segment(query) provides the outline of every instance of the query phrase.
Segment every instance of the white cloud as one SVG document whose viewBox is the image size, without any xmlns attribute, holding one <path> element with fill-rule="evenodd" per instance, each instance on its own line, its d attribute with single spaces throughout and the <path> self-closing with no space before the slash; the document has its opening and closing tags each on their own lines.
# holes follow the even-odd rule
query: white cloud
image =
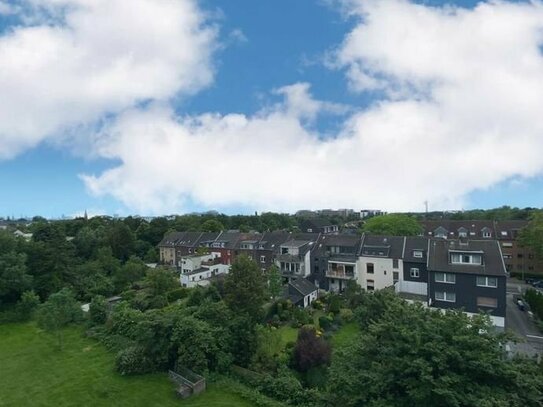
<svg viewBox="0 0 543 407">
<path fill-rule="evenodd" d="M 291 210 L 308 207 L 379 207 L 391 210 L 420 210 L 427 198 L 433 208 L 458 208 L 464 206 L 466 194 L 475 189 L 485 188 L 513 177 L 529 177 L 543 172 L 543 121 L 540 116 L 543 103 L 543 59 L 540 51 L 543 29 L 543 6 L 539 1 L 528 4 L 503 2 L 484 3 L 471 10 L 455 8 L 434 8 L 400 0 L 358 0 L 349 2 L 351 12 L 361 19 L 337 52 L 337 64 L 346 68 L 354 90 L 382 89 L 387 96 L 370 108 L 353 113 L 336 137 L 326 140 L 304 127 L 305 121 L 313 119 L 330 105 L 310 97 L 307 84 L 296 84 L 277 90 L 287 99 L 283 103 L 250 116 L 231 114 L 179 118 L 165 105 L 127 111 L 101 138 L 99 155 L 120 160 L 120 165 L 100 175 L 83 177 L 89 189 L 96 194 L 111 194 L 133 209 L 161 213 L 182 210 L 188 199 L 205 207 L 223 208 L 238 204 L 258 209 Z"/>
<path fill-rule="evenodd" d="M 214 48 L 215 30 L 205 25 L 205 19 L 193 0 L 27 0 L 19 10 L 20 17 L 28 24 L 14 27 L 0 36 L 0 158 L 9 158 L 47 138 L 52 139 L 65 136 L 66 131 L 82 125 L 88 126 L 108 114 L 114 114 L 146 100 L 164 100 L 180 94 L 190 94 L 209 84 L 214 76 L 210 58 Z"/>
</svg>

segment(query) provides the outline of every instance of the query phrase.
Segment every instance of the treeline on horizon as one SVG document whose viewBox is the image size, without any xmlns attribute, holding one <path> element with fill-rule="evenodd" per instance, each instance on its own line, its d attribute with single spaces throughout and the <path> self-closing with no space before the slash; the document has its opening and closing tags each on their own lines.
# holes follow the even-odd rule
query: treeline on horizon
<svg viewBox="0 0 543 407">
<path fill-rule="evenodd" d="M 238 230 L 242 232 L 256 231 L 261 232 L 280 230 L 295 231 L 300 229 L 300 222 L 309 217 L 294 214 L 267 212 L 251 215 L 227 215 L 212 211 L 211 212 L 151 217 L 132 216 L 122 217 L 114 217 L 105 215 L 97 216 L 88 219 L 84 217 L 77 217 L 73 219 L 47 219 L 38 215 L 30 219 L 0 218 L 5 223 L 24 232 L 33 232 L 37 225 L 44 222 L 52 222 L 59 223 L 67 236 L 75 236 L 80 229 L 84 226 L 102 225 L 120 221 L 126 224 L 136 234 L 136 238 L 154 245 L 158 244 L 165 233 L 169 231 L 209 231 Z M 542 213 L 542 208 L 528 207 L 522 208 L 505 206 L 491 209 L 477 209 L 457 211 L 401 212 L 403 214 L 414 217 L 418 220 L 489 220 L 494 221 L 517 220 L 530 220 L 534 213 Z M 356 212 L 348 216 L 316 214 L 309 219 L 316 218 L 324 220 L 330 224 L 342 226 L 346 223 L 361 221 L 359 213 Z"/>
</svg>

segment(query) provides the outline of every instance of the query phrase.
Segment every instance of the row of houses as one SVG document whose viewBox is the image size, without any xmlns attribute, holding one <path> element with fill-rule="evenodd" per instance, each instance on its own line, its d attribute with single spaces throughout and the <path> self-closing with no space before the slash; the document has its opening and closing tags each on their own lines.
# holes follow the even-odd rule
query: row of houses
<svg viewBox="0 0 543 407">
<path fill-rule="evenodd" d="M 429 306 L 445 309 L 460 308 L 469 313 L 488 312 L 496 326 L 503 327 L 505 319 L 506 271 L 503 252 L 499 240 L 474 236 L 419 236 L 413 237 L 304 233 L 271 232 L 262 234 L 233 232 L 209 233 L 184 232 L 170 234 L 159 244 L 161 262 L 177 267 L 180 272 L 181 283 L 188 287 L 205 284 L 206 280 L 228 272 L 228 265 L 239 255 L 249 256 L 265 271 L 273 264 L 277 265 L 288 287 L 289 295 L 297 296 L 304 307 L 316 299 L 316 289 L 341 293 L 352 280 L 366 290 L 371 291 L 392 287 L 407 300 L 418 300 Z"/>
<path fill-rule="evenodd" d="M 508 272 L 527 273 L 534 273 L 543 272 L 543 262 L 536 257 L 532 249 L 528 247 L 524 247 L 519 244 L 518 239 L 521 230 L 528 225 L 528 221 L 522 220 L 496 221 L 472 220 L 436 220 L 421 222 L 424 236 L 449 239 L 453 238 L 463 238 L 489 240 L 497 240 L 501 248 L 505 265 Z"/>
</svg>

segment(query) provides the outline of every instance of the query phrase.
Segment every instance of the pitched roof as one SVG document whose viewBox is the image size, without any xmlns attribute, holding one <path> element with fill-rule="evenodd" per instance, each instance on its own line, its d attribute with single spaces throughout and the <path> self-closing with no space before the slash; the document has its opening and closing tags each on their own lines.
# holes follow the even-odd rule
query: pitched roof
<svg viewBox="0 0 543 407">
<path fill-rule="evenodd" d="M 431 271 L 449 272 L 456 273 L 505 276 L 506 272 L 499 244 L 496 240 L 467 240 L 463 242 L 456 240 L 431 239 L 429 247 L 428 268 Z M 483 254 L 483 265 L 461 264 L 451 264 L 449 255 L 451 251 L 466 252 L 474 252 Z"/>
<path fill-rule="evenodd" d="M 404 237 L 398 236 L 387 236 L 365 235 L 361 246 L 360 255 L 362 256 L 395 258 L 396 259 L 402 258 L 404 243 Z"/>
<path fill-rule="evenodd" d="M 405 238 L 405 241 L 402 259 L 407 262 L 426 263 L 427 261 L 427 257 L 428 245 L 429 239 L 424 237 L 414 236 L 409 236 Z M 412 254 L 416 251 L 422 251 L 422 257 L 416 257 Z"/>
<path fill-rule="evenodd" d="M 314 292 L 318 289 L 315 285 L 308 280 L 304 278 L 299 278 L 293 280 L 289 282 L 289 287 L 291 287 L 297 292 L 301 295 L 304 296 L 308 295 Z"/>
</svg>

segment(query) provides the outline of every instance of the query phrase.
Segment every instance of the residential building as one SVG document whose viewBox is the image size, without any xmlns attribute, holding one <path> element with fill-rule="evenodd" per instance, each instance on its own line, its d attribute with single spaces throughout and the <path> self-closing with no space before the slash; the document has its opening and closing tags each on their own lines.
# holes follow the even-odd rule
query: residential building
<svg viewBox="0 0 543 407">
<path fill-rule="evenodd" d="M 276 254 L 275 263 L 279 268 L 285 281 L 288 282 L 301 277 L 307 277 L 311 271 L 310 264 L 311 250 L 315 242 L 307 239 L 301 240 L 292 239 L 280 245 L 279 250 L 279 254 Z"/>
<path fill-rule="evenodd" d="M 311 282 L 304 278 L 299 278 L 295 279 L 292 279 L 288 284 L 286 288 L 284 297 L 291 300 L 294 305 L 305 308 L 311 305 L 312 302 L 318 298 L 318 288 Z"/>
<path fill-rule="evenodd" d="M 472 314 L 480 312 L 487 312 L 490 316 L 494 325 L 503 329 L 505 323 L 506 303 L 506 270 L 499 244 L 496 240 L 477 240 L 461 239 L 455 240 L 433 239 L 429 241 L 427 266 L 428 272 L 428 302 L 430 306 L 445 309 L 461 309 L 466 312 Z"/>
<path fill-rule="evenodd" d="M 395 282 L 399 280 L 403 265 L 402 257 L 405 237 L 395 236 L 376 236 L 364 235 L 357 265 L 358 271 L 358 276 L 357 280 L 360 286 L 366 290 L 371 291 L 385 288 L 393 286 Z"/>
<path fill-rule="evenodd" d="M 328 291 L 341 292 L 345 289 L 348 281 L 352 280 L 356 281 L 358 277 L 358 255 L 360 248 L 361 240 L 361 236 L 351 235 L 339 234 L 337 235 L 322 235 L 316 243 L 315 248 L 312 253 L 311 260 L 312 269 L 310 279 L 317 286 Z"/>
<path fill-rule="evenodd" d="M 200 285 L 208 285 L 210 281 L 214 277 L 228 273 L 230 266 L 221 263 L 220 254 L 216 252 L 211 252 L 213 253 L 202 255 L 194 255 L 186 256 L 180 259 L 180 282 L 183 287 L 191 288 Z"/>
<path fill-rule="evenodd" d="M 339 232 L 339 226 L 332 224 L 328 220 L 321 218 L 313 218 L 309 219 L 303 219 L 299 221 L 301 231 L 308 233 L 314 233 L 331 234 Z"/>
<path fill-rule="evenodd" d="M 404 238 L 404 244 L 402 252 L 403 269 L 399 274 L 397 279 L 393 278 L 396 292 L 407 299 L 413 300 L 417 300 L 428 303 L 428 274 L 427 267 L 429 239 L 422 237 L 414 237 L 410 236 Z"/>
</svg>

